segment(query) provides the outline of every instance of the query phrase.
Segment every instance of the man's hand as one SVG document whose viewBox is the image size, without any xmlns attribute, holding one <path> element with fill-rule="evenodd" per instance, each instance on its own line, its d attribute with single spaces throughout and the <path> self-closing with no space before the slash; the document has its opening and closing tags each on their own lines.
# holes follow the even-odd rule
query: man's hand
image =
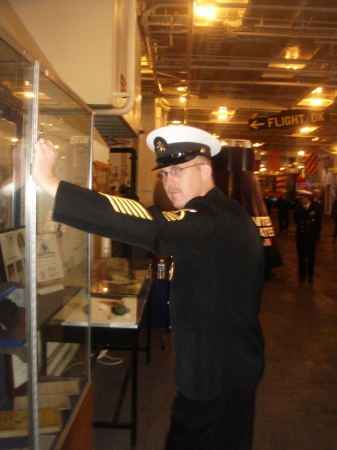
<svg viewBox="0 0 337 450">
<path fill-rule="evenodd" d="M 51 141 L 40 138 L 34 145 L 34 156 L 32 166 L 32 175 L 34 180 L 40 188 L 53 197 L 55 197 L 60 180 L 54 175 L 58 161 L 58 153 Z"/>
</svg>

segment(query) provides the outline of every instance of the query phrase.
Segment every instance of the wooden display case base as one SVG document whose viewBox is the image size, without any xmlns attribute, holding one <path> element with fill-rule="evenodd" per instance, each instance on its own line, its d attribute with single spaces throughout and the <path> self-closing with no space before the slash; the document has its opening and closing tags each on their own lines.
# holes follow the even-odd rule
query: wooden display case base
<svg viewBox="0 0 337 450">
<path fill-rule="evenodd" d="M 88 381 L 75 408 L 71 418 L 64 429 L 60 439 L 56 445 L 55 450 L 75 450 L 73 449 L 89 450 L 93 450 L 93 395 L 92 382 Z"/>
</svg>

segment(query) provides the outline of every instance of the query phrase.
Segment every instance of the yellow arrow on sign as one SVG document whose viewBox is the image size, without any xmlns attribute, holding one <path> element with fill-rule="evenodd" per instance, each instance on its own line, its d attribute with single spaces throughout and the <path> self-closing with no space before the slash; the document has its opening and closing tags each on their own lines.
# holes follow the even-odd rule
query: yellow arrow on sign
<svg viewBox="0 0 337 450">
<path fill-rule="evenodd" d="M 264 121 L 263 123 L 260 123 L 256 121 L 255 121 L 253 122 L 249 125 L 249 126 L 255 129 L 255 130 L 259 128 L 257 127 L 263 126 L 265 125 Z"/>
</svg>

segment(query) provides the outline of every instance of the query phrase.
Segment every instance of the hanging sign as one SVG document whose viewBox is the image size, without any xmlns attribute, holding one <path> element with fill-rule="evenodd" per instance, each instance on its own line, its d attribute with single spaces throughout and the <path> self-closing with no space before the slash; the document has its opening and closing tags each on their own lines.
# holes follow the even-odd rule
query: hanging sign
<svg viewBox="0 0 337 450">
<path fill-rule="evenodd" d="M 283 114 L 262 118 L 258 118 L 252 119 L 248 121 L 249 129 L 257 131 L 257 130 L 266 129 L 284 128 L 298 126 L 302 126 L 308 124 L 321 124 L 329 120 L 329 113 L 326 111 L 312 111 L 298 110 L 289 111 L 289 114 Z"/>
</svg>

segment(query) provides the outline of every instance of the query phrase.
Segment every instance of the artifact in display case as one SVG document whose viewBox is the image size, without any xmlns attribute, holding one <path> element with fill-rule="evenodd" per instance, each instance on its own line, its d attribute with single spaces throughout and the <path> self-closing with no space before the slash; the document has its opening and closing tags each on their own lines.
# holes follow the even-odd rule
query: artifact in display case
<svg viewBox="0 0 337 450">
<path fill-rule="evenodd" d="M 126 327 L 136 327 L 137 323 L 137 310 L 138 302 L 136 296 L 126 296 L 124 297 L 112 299 L 100 297 L 91 297 L 90 302 L 90 324 L 93 326 Z M 76 304 L 73 310 L 64 320 L 64 325 L 88 325 L 89 316 L 88 313 L 88 304 L 83 300 Z M 73 302 L 77 302 L 75 298 Z"/>
</svg>

